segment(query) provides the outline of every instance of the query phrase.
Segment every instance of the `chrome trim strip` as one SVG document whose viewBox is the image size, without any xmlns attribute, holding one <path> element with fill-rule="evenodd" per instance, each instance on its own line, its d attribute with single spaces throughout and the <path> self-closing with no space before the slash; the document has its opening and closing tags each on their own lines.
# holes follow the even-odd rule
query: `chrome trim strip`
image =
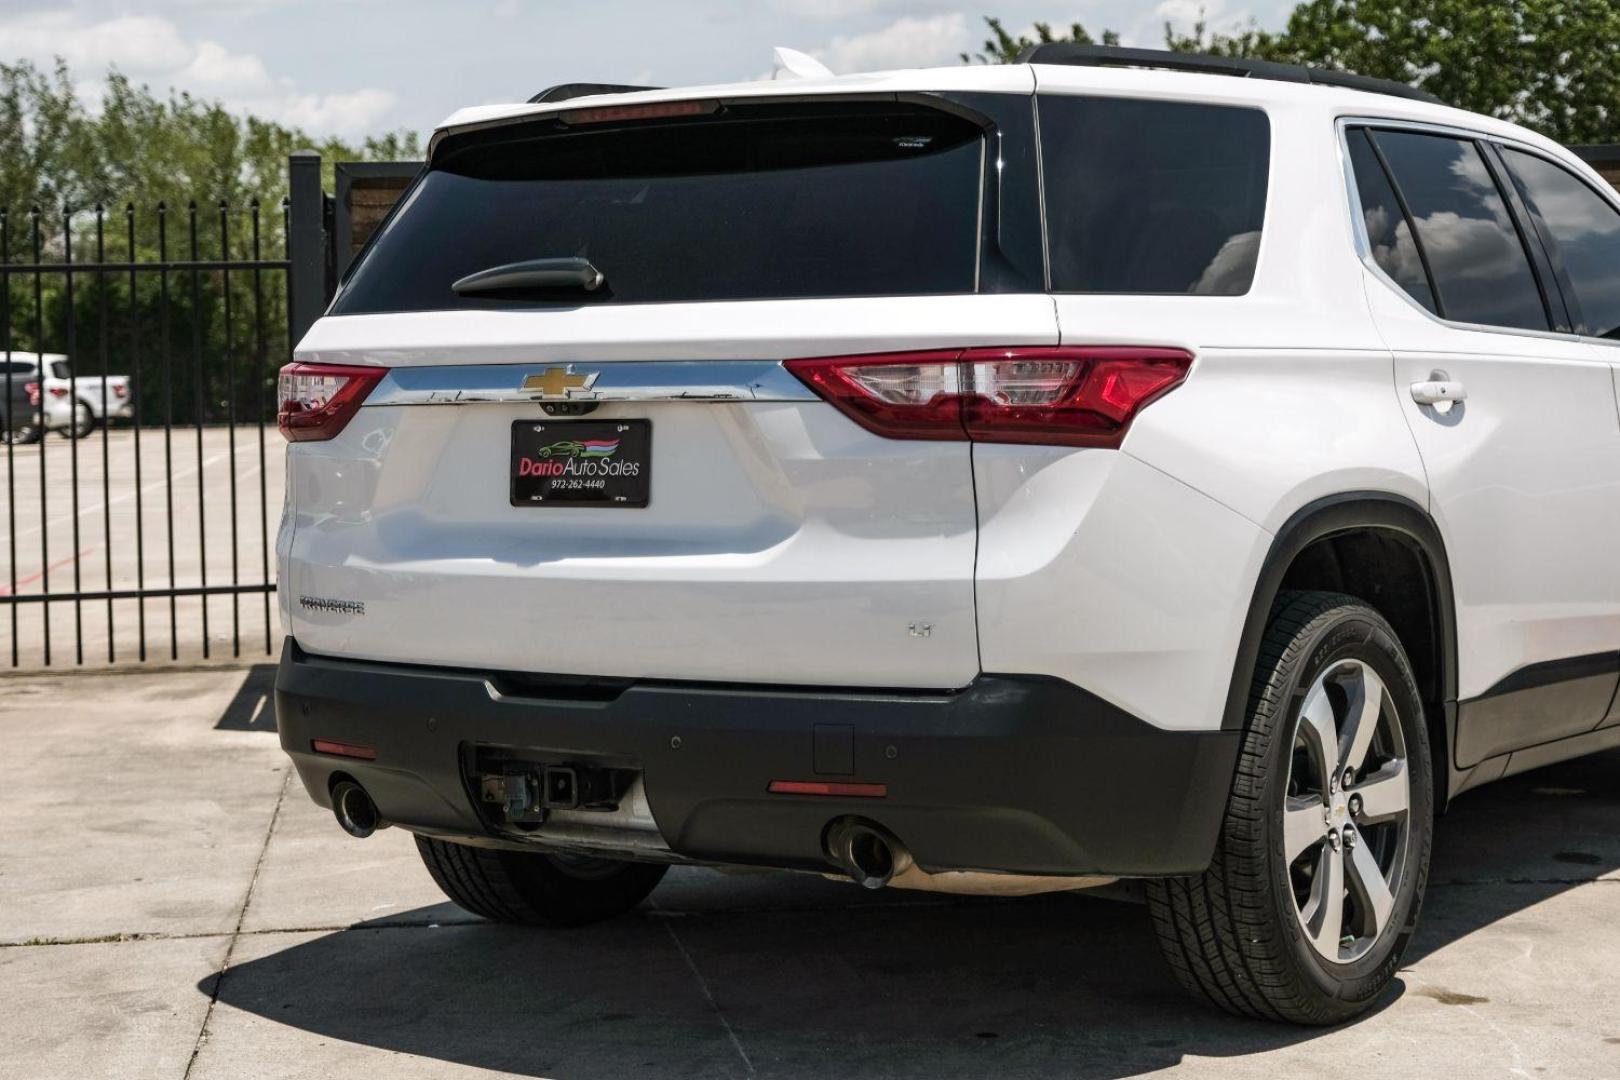
<svg viewBox="0 0 1620 1080">
<path fill-rule="evenodd" d="M 656 402 L 679 401 L 727 402 L 818 401 L 808 387 L 776 361 L 634 361 L 591 363 L 549 363 L 435 366 L 392 368 L 367 398 L 365 406 L 452 405 L 554 401 L 593 402 Z M 589 389 L 551 397 L 521 388 L 527 376 L 542 375 L 552 367 L 582 374 L 597 374 Z"/>
<path fill-rule="evenodd" d="M 1356 255 L 1365 268 L 1417 312 L 1433 323 L 1453 329 L 1567 342 L 1587 342 L 1600 340 L 1552 330 L 1535 330 L 1464 322 L 1441 318 L 1420 303 L 1383 271 L 1374 258 L 1362 213 L 1360 196 L 1347 144 L 1347 130 L 1350 126 L 1405 130 L 1477 141 L 1485 141 L 1526 151 L 1561 165 L 1569 166 L 1540 148 L 1511 138 L 1445 124 L 1376 118 L 1367 116 L 1339 116 L 1336 122 L 1340 158 L 1351 212 L 1352 230 Z"/>
</svg>

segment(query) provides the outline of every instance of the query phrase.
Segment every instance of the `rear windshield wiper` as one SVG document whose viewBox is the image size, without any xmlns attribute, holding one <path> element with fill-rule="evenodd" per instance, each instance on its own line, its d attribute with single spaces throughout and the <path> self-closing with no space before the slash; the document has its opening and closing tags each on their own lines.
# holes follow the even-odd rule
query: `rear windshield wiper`
<svg viewBox="0 0 1620 1080">
<path fill-rule="evenodd" d="M 591 292 L 605 284 L 605 277 L 588 259 L 581 257 L 559 257 L 529 260 L 505 264 L 479 271 L 461 278 L 452 284 L 452 289 L 459 294 L 512 290 L 580 288 Z"/>
</svg>

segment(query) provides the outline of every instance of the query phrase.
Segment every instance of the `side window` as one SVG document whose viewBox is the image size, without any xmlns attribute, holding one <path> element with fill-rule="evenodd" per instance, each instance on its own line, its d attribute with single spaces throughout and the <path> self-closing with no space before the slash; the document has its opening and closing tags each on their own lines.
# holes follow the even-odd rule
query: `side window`
<svg viewBox="0 0 1620 1080">
<path fill-rule="evenodd" d="M 1361 206 L 1362 216 L 1372 256 L 1378 265 L 1392 280 L 1432 313 L 1438 313 L 1434 297 L 1422 259 L 1413 238 L 1410 224 L 1364 129 L 1355 129 L 1347 132 L 1347 143 Z"/>
<path fill-rule="evenodd" d="M 1620 340 L 1620 213 L 1574 174 L 1544 158 L 1505 147 L 1502 153 L 1524 196 L 1554 244 L 1567 271 L 1580 310 L 1584 334 Z"/>
<path fill-rule="evenodd" d="M 56 361 L 51 364 L 52 376 L 57 379 L 67 379 L 71 378 L 71 369 L 70 364 L 66 361 Z"/>
<path fill-rule="evenodd" d="M 1382 130 L 1373 134 L 1414 223 L 1417 240 L 1438 290 L 1437 307 L 1442 317 L 1463 322 L 1536 330 L 1551 329 L 1542 297 L 1522 240 L 1501 194 L 1477 146 L 1470 140 L 1414 132 Z"/>
<path fill-rule="evenodd" d="M 1270 127 L 1265 113 L 1254 109 L 1187 103 L 1045 95 L 1039 97 L 1042 162 L 1053 290 L 1057 292 L 1240 295 L 1250 290 L 1257 262 L 1268 183 Z"/>
</svg>

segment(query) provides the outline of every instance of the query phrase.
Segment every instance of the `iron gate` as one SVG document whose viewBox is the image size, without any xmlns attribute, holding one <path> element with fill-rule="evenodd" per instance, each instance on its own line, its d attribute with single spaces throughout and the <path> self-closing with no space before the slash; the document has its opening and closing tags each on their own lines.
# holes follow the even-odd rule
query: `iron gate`
<svg viewBox="0 0 1620 1080">
<path fill-rule="evenodd" d="M 11 667 L 199 655 L 208 660 L 226 644 L 220 619 L 228 619 L 230 655 L 274 648 L 271 469 L 280 441 L 267 427 L 274 419 L 274 376 L 288 350 L 287 294 L 289 206 L 234 208 L 222 202 L 213 207 L 89 210 L 0 212 L 0 364 L 4 364 L 7 573 L 1 587 Z M 95 428 L 81 434 L 86 412 Z"/>
</svg>

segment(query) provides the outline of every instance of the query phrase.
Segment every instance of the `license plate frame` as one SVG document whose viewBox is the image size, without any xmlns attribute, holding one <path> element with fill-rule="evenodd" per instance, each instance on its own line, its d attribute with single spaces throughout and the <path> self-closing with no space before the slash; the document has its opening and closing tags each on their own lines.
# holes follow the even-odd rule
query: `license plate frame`
<svg viewBox="0 0 1620 1080">
<path fill-rule="evenodd" d="M 516 420 L 511 425 L 509 467 L 509 503 L 516 508 L 566 508 L 641 509 L 649 505 L 652 444 L 650 419 L 603 420 Z"/>
</svg>

